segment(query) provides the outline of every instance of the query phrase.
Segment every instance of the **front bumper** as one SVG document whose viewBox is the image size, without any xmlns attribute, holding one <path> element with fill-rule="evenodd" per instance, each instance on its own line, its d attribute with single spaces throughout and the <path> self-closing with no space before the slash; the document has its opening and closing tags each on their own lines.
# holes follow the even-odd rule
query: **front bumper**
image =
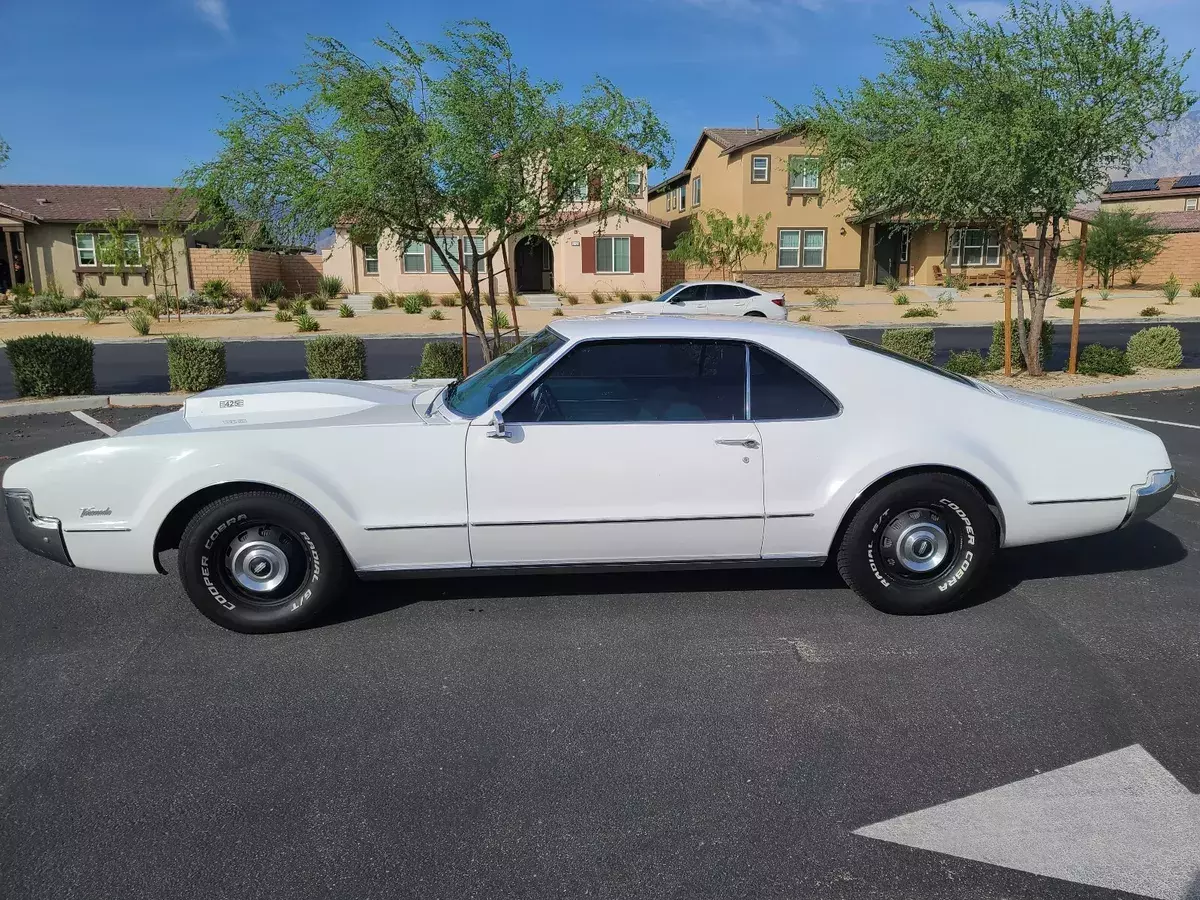
<svg viewBox="0 0 1200 900">
<path fill-rule="evenodd" d="M 73 566 L 65 545 L 60 520 L 41 517 L 35 513 L 32 496 L 28 491 L 8 489 L 3 492 L 7 516 L 17 541 L 26 549 L 40 556 L 68 566 Z"/>
<path fill-rule="evenodd" d="M 1176 474 L 1172 468 L 1150 472 L 1145 483 L 1131 489 L 1129 508 L 1121 527 L 1126 527 L 1145 520 L 1165 506 L 1176 492 L 1178 485 Z"/>
</svg>

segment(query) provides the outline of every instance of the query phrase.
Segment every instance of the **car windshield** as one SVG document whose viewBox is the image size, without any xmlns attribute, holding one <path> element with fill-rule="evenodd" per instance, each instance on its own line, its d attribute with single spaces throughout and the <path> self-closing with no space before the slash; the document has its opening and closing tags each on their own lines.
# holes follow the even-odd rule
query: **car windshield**
<svg viewBox="0 0 1200 900">
<path fill-rule="evenodd" d="M 464 380 L 450 385 L 446 391 L 445 403 L 454 413 L 472 419 L 481 414 L 558 349 L 566 341 L 548 327 L 523 341 Z"/>
<path fill-rule="evenodd" d="M 652 302 L 667 302 L 686 285 L 684 284 L 678 284 L 664 292 L 655 298 Z"/>
</svg>

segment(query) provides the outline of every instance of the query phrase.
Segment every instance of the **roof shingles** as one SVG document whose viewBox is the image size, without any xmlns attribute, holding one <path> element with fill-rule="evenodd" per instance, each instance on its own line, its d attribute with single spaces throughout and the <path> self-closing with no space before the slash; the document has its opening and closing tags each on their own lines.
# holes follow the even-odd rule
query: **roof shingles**
<svg viewBox="0 0 1200 900">
<path fill-rule="evenodd" d="M 156 187 L 73 185 L 0 184 L 0 205 L 14 208 L 43 222 L 82 223 L 110 219 L 124 214 L 140 222 L 158 222 L 178 204 L 180 221 L 190 221 L 196 215 L 196 204 L 188 198 L 180 198 L 180 193 L 176 188 Z"/>
</svg>

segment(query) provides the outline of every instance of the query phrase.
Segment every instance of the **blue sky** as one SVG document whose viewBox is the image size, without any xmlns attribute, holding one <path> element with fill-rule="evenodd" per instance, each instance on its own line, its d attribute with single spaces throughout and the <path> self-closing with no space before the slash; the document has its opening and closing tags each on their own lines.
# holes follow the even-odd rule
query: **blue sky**
<svg viewBox="0 0 1200 900">
<path fill-rule="evenodd" d="M 649 98 L 675 136 L 675 167 L 681 165 L 702 127 L 771 124 L 774 97 L 788 104 L 808 102 L 815 86 L 831 89 L 879 71 L 883 58 L 873 36 L 911 31 L 914 23 L 905 0 L 501 0 L 429 4 L 403 0 L 54 0 L 39 3 L 0 0 L 0 31 L 20 38 L 5 41 L 6 88 L 0 134 L 12 147 L 11 158 L 0 177 L 5 182 L 171 184 L 187 164 L 213 155 L 217 145 L 213 131 L 228 110 L 223 95 L 260 88 L 284 77 L 302 60 L 307 33 L 332 34 L 365 53 L 389 21 L 413 40 L 435 39 L 455 18 L 483 17 L 508 35 L 519 61 L 538 77 L 560 80 L 571 93 L 599 73 L 611 78 L 628 93 Z M 1200 16 L 1195 15 L 1196 0 L 1118 0 L 1163 30 L 1177 54 L 1200 44 Z M 1002 7 L 998 2 L 961 3 L 990 16 Z M 1192 86 L 1200 85 L 1200 59 L 1187 65 Z"/>
</svg>

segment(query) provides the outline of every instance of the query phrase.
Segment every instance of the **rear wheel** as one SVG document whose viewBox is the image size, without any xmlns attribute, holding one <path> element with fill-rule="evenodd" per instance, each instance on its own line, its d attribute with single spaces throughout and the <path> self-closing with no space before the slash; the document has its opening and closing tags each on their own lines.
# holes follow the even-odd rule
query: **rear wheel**
<svg viewBox="0 0 1200 900">
<path fill-rule="evenodd" d="M 922 614 L 938 612 L 955 606 L 981 579 L 996 550 L 997 526 L 983 496 L 967 481 L 948 474 L 932 473 L 907 476 L 880 488 L 866 500 L 847 526 L 837 557 L 838 570 L 848 585 L 877 609 L 895 614 Z"/>
<path fill-rule="evenodd" d="M 744 314 L 744 317 L 767 317 L 764 313 L 760 311 L 751 311 Z"/>
<path fill-rule="evenodd" d="M 345 585 L 346 562 L 339 543 L 326 524 L 306 505 L 287 495 L 264 491 L 242 492 L 214 501 L 196 513 L 185 530 L 179 545 L 179 575 L 190 600 L 206 617 L 224 627 L 244 633 L 262 633 L 292 630 L 309 624 L 340 595 Z"/>
</svg>

